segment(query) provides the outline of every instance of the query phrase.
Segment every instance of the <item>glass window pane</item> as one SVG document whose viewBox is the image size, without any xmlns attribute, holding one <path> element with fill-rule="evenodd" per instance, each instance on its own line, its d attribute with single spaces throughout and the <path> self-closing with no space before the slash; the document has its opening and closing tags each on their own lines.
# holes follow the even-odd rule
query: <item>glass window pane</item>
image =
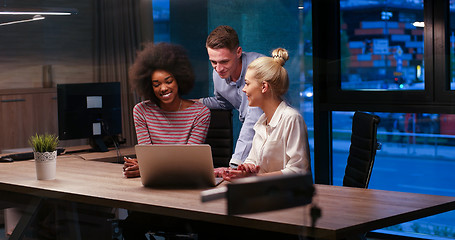
<svg viewBox="0 0 455 240">
<path fill-rule="evenodd" d="M 247 1 L 243 0 L 208 0 L 208 22 L 209 32 L 219 25 L 230 25 L 237 31 L 242 49 L 246 52 L 258 52 L 270 57 L 272 50 L 278 47 L 286 48 L 289 52 L 290 58 L 285 65 L 289 75 L 290 81 L 290 86 L 286 98 L 291 105 L 297 109 L 299 109 L 307 124 L 311 135 L 313 134 L 313 111 L 312 92 L 313 70 L 312 57 L 313 53 L 312 48 L 312 27 L 311 0 L 295 0 L 291 1 L 273 0 Z M 238 120 L 234 124 L 235 131 L 234 138 L 236 138 L 241 126 Z M 209 94 L 214 94 L 211 89 Z M 235 115 L 234 120 L 239 119 Z"/>
<path fill-rule="evenodd" d="M 393 1 L 381 0 L 364 1 L 360 0 L 340 0 L 341 17 L 340 21 L 341 35 L 341 85 L 342 90 L 424 90 L 424 63 L 423 58 L 424 54 L 423 25 L 423 0 L 397 0 Z"/>
<path fill-rule="evenodd" d="M 170 42 L 170 17 L 169 0 L 154 0 L 152 1 L 153 13 L 153 28 L 154 42 Z"/>
<path fill-rule="evenodd" d="M 450 88 L 451 90 L 455 90 L 455 1 L 450 1 L 450 7 L 449 24 L 450 44 Z"/>
<path fill-rule="evenodd" d="M 453 179 L 453 171 L 455 164 L 455 115 L 449 114 L 403 113 L 374 113 L 381 118 L 378 128 L 378 140 L 382 145 L 382 149 L 377 152 L 370 181 L 369 188 L 396 191 L 451 196 L 455 196 L 455 185 Z M 333 112 L 333 179 L 334 185 L 342 185 L 343 178 L 349 152 L 351 129 L 353 112 Z M 440 237 L 455 237 L 455 211 L 449 212 L 387 228 L 387 231 L 427 234 Z"/>
</svg>

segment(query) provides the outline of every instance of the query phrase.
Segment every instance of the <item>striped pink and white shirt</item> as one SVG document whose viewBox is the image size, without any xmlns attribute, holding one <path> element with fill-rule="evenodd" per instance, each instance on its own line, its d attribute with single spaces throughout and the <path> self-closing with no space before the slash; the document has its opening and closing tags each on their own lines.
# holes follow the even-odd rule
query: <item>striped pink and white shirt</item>
<svg viewBox="0 0 455 240">
<path fill-rule="evenodd" d="M 154 103 L 149 100 L 138 103 L 133 109 L 133 115 L 137 137 L 138 144 L 204 144 L 210 122 L 210 110 L 203 104 L 196 102 L 186 109 L 174 112 L 170 112 L 162 110 Z"/>
</svg>

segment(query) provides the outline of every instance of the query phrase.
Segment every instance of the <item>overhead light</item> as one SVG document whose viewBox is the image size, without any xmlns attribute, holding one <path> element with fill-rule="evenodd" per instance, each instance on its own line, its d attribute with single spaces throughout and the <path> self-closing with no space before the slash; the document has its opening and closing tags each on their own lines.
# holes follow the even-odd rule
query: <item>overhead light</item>
<svg viewBox="0 0 455 240">
<path fill-rule="evenodd" d="M 418 27 L 424 27 L 424 22 L 415 22 L 414 21 L 413 26 Z"/>
<path fill-rule="evenodd" d="M 77 14 L 78 13 L 77 9 L 71 8 L 16 8 L 0 7 L 0 15 L 42 15 L 42 16 L 46 15 L 50 15 L 61 16 Z"/>
<path fill-rule="evenodd" d="M 46 18 L 40 15 L 36 15 L 34 16 L 32 17 L 34 18 L 29 19 L 14 21 L 4 23 L 0 23 L 0 26 L 15 24 L 19 23 L 23 23 L 28 22 L 42 20 Z"/>
</svg>

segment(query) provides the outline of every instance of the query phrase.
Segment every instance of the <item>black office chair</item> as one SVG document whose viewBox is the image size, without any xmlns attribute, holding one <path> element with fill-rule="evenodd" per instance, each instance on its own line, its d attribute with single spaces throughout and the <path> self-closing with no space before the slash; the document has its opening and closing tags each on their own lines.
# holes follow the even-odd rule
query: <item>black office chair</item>
<svg viewBox="0 0 455 240">
<path fill-rule="evenodd" d="M 343 186 L 362 188 L 368 188 L 368 186 L 372 170 L 376 153 L 376 150 L 380 149 L 381 144 L 377 142 L 377 127 L 380 121 L 378 116 L 362 112 L 355 112 L 353 117 L 352 128 L 351 142 L 347 164 L 343 181 Z"/>
<path fill-rule="evenodd" d="M 211 119 L 210 124 L 205 142 L 211 146 L 214 165 L 214 167 L 228 167 L 232 155 L 233 149 L 233 134 L 232 111 L 230 110 L 211 109 Z"/>
</svg>

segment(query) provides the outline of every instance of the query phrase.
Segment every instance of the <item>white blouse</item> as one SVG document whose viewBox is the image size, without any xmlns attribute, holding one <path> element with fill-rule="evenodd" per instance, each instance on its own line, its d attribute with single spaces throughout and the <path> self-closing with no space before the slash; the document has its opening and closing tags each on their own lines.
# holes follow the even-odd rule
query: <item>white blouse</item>
<svg viewBox="0 0 455 240">
<path fill-rule="evenodd" d="M 303 118 L 298 111 L 289 106 L 283 101 L 279 105 L 272 117 L 270 123 L 266 125 L 266 117 L 263 113 L 254 127 L 255 133 L 253 140 L 252 148 L 247 158 L 244 163 L 250 163 L 260 167 L 259 173 L 266 173 L 281 170 L 283 174 L 296 173 L 311 173 L 310 161 L 310 157 L 307 128 Z"/>
</svg>

